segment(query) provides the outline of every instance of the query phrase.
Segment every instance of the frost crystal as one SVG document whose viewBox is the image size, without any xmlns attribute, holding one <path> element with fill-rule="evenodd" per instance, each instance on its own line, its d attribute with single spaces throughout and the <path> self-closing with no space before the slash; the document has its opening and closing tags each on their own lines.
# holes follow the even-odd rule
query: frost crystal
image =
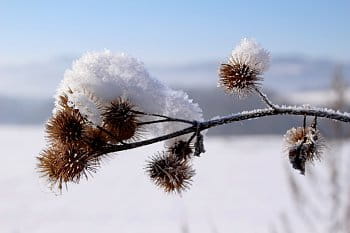
<svg viewBox="0 0 350 233">
<path fill-rule="evenodd" d="M 98 108 L 98 103 L 97 101 L 93 102 L 93 98 L 89 98 L 89 96 L 84 93 L 78 92 L 74 92 L 68 95 L 68 106 L 77 109 L 79 109 L 79 111 L 82 115 L 87 117 L 92 123 L 96 125 L 100 125 L 101 123 L 100 111 Z"/>
<path fill-rule="evenodd" d="M 232 54 L 228 62 L 232 65 L 236 64 L 247 65 L 250 69 L 255 71 L 256 73 L 261 74 L 265 72 L 269 67 L 270 59 L 270 55 L 268 51 L 263 48 L 253 39 L 243 38 L 240 43 L 232 52 Z"/>
<path fill-rule="evenodd" d="M 198 104 L 194 103 L 192 99 L 190 99 L 186 93 L 182 91 L 176 91 L 168 89 L 167 93 L 166 102 L 166 106 L 164 110 L 164 115 L 175 118 L 190 120 L 195 120 L 199 121 L 203 120 L 202 111 Z M 175 131 L 180 130 L 188 126 L 180 123 L 168 123 L 163 125 L 163 133 L 170 133 Z M 182 140 L 186 141 L 188 137 L 187 134 L 168 141 L 167 144 L 169 145 L 173 142 L 178 140 Z"/>
<path fill-rule="evenodd" d="M 65 95 L 68 97 L 68 106 L 78 109 L 81 114 L 94 124 L 101 125 L 102 123 L 101 111 L 113 101 L 120 97 L 127 99 L 141 111 L 148 113 L 158 114 L 190 120 L 202 120 L 201 110 L 197 104 L 193 103 L 184 92 L 173 90 L 150 76 L 142 63 L 136 59 L 124 54 L 115 54 L 107 50 L 100 52 L 88 52 L 74 62 L 72 68 L 67 70 L 56 94 L 56 100 L 54 114 L 60 109 L 60 96 Z M 176 130 L 182 129 L 184 125 L 172 122 L 172 124 L 156 124 L 148 125 L 147 131 L 156 136 Z"/>
</svg>

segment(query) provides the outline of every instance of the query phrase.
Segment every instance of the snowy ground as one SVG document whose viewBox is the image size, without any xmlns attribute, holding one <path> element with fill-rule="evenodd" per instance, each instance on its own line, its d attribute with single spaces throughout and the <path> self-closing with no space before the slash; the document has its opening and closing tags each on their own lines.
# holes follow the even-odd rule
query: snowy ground
<svg viewBox="0 0 350 233">
<path fill-rule="evenodd" d="M 77 185 L 70 185 L 69 190 L 60 195 L 53 194 L 39 178 L 35 170 L 35 157 L 45 145 L 42 127 L 7 127 L 1 126 L 0 131 L 2 166 L 0 170 L 0 233 L 68 233 L 72 232 L 99 233 L 125 232 L 130 233 L 178 233 L 182 232 L 197 233 L 255 232 L 260 233 L 269 232 L 270 226 L 276 222 L 281 213 L 292 206 L 286 182 L 286 160 L 282 153 L 281 144 L 282 138 L 274 136 L 262 136 L 215 138 L 207 138 L 206 143 L 207 153 L 195 161 L 196 174 L 192 188 L 181 197 L 174 195 L 167 195 L 153 185 L 143 171 L 145 159 L 159 149 L 161 145 L 151 146 L 121 153 L 116 155 L 104 165 L 94 177 Z"/>
</svg>

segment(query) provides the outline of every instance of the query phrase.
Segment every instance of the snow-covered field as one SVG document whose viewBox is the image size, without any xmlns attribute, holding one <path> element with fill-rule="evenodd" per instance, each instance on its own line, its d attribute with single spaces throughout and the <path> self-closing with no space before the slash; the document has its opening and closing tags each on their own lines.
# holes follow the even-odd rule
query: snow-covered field
<svg viewBox="0 0 350 233">
<path fill-rule="evenodd" d="M 288 193 L 289 189 L 286 183 L 286 161 L 281 148 L 282 138 L 274 136 L 263 136 L 212 138 L 207 138 L 206 143 L 207 152 L 194 162 L 197 173 L 192 188 L 181 196 L 165 194 L 150 182 L 143 169 L 146 159 L 162 146 L 154 145 L 117 154 L 102 167 L 94 177 L 77 185 L 69 185 L 69 190 L 60 195 L 52 193 L 39 178 L 35 170 L 36 156 L 45 144 L 42 127 L 1 127 L 0 129 L 1 160 L 2 164 L 0 171 L 0 233 L 7 233 L 112 233 L 116 232 L 139 233 L 178 233 L 182 232 L 195 233 L 255 232 L 260 233 L 269 232 L 270 226 L 276 222 L 281 212 L 291 208 L 292 202 Z"/>
</svg>

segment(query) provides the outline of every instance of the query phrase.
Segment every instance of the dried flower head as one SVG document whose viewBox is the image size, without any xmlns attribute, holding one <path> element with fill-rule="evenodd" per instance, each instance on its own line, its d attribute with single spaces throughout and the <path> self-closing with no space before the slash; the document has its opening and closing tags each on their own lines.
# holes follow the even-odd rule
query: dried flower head
<svg viewBox="0 0 350 233">
<path fill-rule="evenodd" d="M 88 174 L 96 172 L 96 171 L 99 166 L 100 162 L 98 158 L 92 155 L 82 147 L 78 147 L 77 145 L 70 145 L 63 147 L 51 147 L 43 151 L 38 158 L 38 166 L 39 171 L 53 186 L 58 185 L 58 189 L 62 189 L 62 183 L 73 182 L 78 183 L 82 177 L 88 178 Z"/>
<path fill-rule="evenodd" d="M 37 166 L 39 170 L 39 171 L 42 175 L 44 177 L 51 183 L 56 183 L 59 178 L 59 169 L 58 165 L 59 161 L 59 152 L 56 148 L 51 147 L 47 149 L 44 149 L 38 157 L 37 156 L 38 162 Z"/>
<path fill-rule="evenodd" d="M 175 192 L 179 193 L 179 194 L 190 187 L 192 178 L 195 174 L 194 168 L 192 168 L 187 160 L 181 160 L 175 156 L 164 153 L 159 153 L 150 159 L 146 167 L 146 171 L 155 184 L 160 187 L 164 189 L 164 191 L 168 193 Z"/>
<path fill-rule="evenodd" d="M 110 106 L 106 107 L 103 113 L 103 127 L 114 136 L 110 140 L 118 142 L 130 139 L 134 137 L 138 128 L 138 122 L 137 117 L 133 110 L 134 106 L 127 100 L 120 98 L 112 102 Z"/>
<path fill-rule="evenodd" d="M 102 152 L 105 145 L 107 145 L 108 141 L 108 135 L 100 129 L 93 127 L 90 126 L 86 128 L 85 133 L 85 138 L 84 142 L 87 147 L 86 149 L 94 153 Z"/>
<path fill-rule="evenodd" d="M 306 162 L 311 162 L 315 160 L 321 158 L 321 154 L 324 147 L 324 142 L 322 137 L 319 131 L 312 127 L 300 127 L 296 128 L 293 128 L 287 131 L 284 137 L 286 151 L 288 152 L 289 159 L 295 169 L 300 170 L 301 174 L 305 174 L 305 166 Z"/>
<path fill-rule="evenodd" d="M 177 141 L 175 141 L 168 149 L 168 151 L 170 154 L 175 156 L 181 160 L 186 160 L 190 158 L 193 152 L 193 149 L 191 144 L 185 141 L 181 140 Z"/>
<path fill-rule="evenodd" d="M 243 64 L 222 64 L 220 68 L 219 75 L 220 76 L 219 85 L 224 88 L 227 93 L 235 93 L 241 97 L 246 95 L 252 92 L 262 79 L 255 71 L 250 69 L 247 65 Z"/>
<path fill-rule="evenodd" d="M 235 93 L 240 96 L 244 96 L 248 94 L 254 90 L 254 88 L 264 79 L 260 76 L 268 69 L 270 58 L 269 52 L 262 48 L 255 40 L 251 39 L 244 38 L 241 42 L 232 52 L 232 54 L 227 64 L 221 64 L 219 74 L 220 77 L 218 85 L 224 88 L 227 93 L 231 94 Z"/>
<path fill-rule="evenodd" d="M 74 110 L 70 108 L 66 108 L 65 110 L 61 110 L 56 113 L 46 124 L 46 130 L 48 137 L 51 142 L 57 143 L 57 142 L 65 144 L 71 143 L 78 142 L 82 139 L 85 126 L 85 120 L 81 115 L 78 110 Z"/>
</svg>

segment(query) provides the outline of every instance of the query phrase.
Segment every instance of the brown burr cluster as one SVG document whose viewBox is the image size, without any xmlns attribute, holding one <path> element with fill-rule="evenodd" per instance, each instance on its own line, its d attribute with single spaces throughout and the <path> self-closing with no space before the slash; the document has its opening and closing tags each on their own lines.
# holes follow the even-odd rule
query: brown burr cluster
<svg viewBox="0 0 350 233">
<path fill-rule="evenodd" d="M 102 109 L 103 123 L 102 127 L 94 125 L 78 112 L 80 111 L 68 105 L 68 100 L 67 96 L 61 96 L 58 110 L 49 120 L 46 125 L 46 130 L 48 142 L 48 147 L 42 151 L 38 158 L 38 170 L 48 181 L 53 187 L 57 187 L 61 190 L 63 185 L 69 182 L 78 183 L 82 177 L 88 178 L 88 175 L 96 172 L 100 165 L 101 159 L 106 156 L 105 147 L 109 144 L 113 144 L 122 143 L 127 140 L 131 140 L 138 132 L 137 116 L 133 112 L 134 106 L 128 101 L 121 98 L 114 101 L 108 106 Z"/>
<path fill-rule="evenodd" d="M 146 167 L 146 171 L 149 176 L 154 183 L 168 193 L 181 193 L 190 187 L 192 181 L 192 177 L 195 175 L 195 171 L 191 165 L 191 158 L 193 154 L 191 143 L 181 140 L 175 142 L 165 151 L 159 153 L 153 156 L 148 162 Z"/>
</svg>

